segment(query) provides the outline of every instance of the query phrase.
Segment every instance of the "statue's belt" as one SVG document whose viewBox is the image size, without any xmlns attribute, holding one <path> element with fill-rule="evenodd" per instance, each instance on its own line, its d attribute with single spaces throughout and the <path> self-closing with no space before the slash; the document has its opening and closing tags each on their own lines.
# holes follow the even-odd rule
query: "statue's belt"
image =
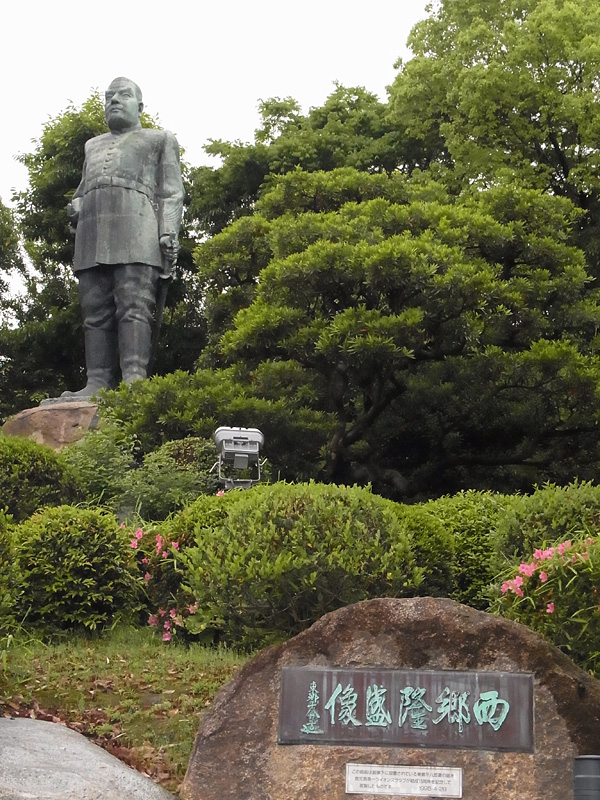
<svg viewBox="0 0 600 800">
<path fill-rule="evenodd" d="M 131 179 L 114 176 L 101 176 L 86 183 L 84 195 L 94 190 L 109 187 L 115 187 L 128 189 L 140 192 L 145 195 L 154 203 L 155 194 L 154 190 L 142 183 Z"/>
</svg>

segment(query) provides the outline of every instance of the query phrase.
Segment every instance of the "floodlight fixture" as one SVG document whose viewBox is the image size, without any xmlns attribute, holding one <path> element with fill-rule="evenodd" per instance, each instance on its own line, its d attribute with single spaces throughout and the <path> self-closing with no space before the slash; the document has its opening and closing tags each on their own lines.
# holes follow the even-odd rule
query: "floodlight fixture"
<svg viewBox="0 0 600 800">
<path fill-rule="evenodd" d="M 238 488 L 243 489 L 249 488 L 261 480 L 261 470 L 260 449 L 264 444 L 264 436 L 259 429 L 221 426 L 215 432 L 213 437 L 218 453 L 218 461 L 215 465 L 218 469 L 219 480 L 224 484 L 226 490 Z M 236 473 L 249 470 L 253 473 L 253 477 L 236 477 Z"/>
</svg>

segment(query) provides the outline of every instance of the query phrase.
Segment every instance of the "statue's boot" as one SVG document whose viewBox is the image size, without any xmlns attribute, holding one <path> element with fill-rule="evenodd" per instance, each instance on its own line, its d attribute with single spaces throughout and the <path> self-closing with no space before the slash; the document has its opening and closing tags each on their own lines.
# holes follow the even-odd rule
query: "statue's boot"
<svg viewBox="0 0 600 800">
<path fill-rule="evenodd" d="M 109 389 L 114 387 L 116 382 L 117 352 L 117 336 L 115 331 L 98 329 L 86 329 L 85 334 L 85 346 L 87 381 L 86 387 L 74 392 L 66 391 L 61 394 L 61 398 L 68 400 L 88 400 L 101 389 Z"/>
<path fill-rule="evenodd" d="M 120 364 L 123 382 L 128 385 L 136 381 L 147 378 L 151 351 L 151 340 L 152 332 L 149 324 L 140 320 L 124 320 L 119 323 L 119 344 Z"/>
</svg>

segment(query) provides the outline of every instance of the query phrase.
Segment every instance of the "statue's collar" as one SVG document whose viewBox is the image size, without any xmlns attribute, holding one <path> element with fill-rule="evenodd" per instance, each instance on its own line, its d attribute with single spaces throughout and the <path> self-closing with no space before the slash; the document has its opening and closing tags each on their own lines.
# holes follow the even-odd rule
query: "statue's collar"
<svg viewBox="0 0 600 800">
<path fill-rule="evenodd" d="M 123 136 L 130 133 L 136 132 L 142 130 L 141 124 L 140 124 L 132 128 L 129 128 L 125 130 L 110 130 L 110 133 L 115 136 Z"/>
</svg>

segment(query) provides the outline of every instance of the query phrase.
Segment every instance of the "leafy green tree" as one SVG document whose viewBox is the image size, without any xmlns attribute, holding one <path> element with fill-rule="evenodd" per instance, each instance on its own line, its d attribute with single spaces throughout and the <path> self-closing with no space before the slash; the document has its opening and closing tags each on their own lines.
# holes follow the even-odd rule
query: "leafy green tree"
<svg viewBox="0 0 600 800">
<path fill-rule="evenodd" d="M 21 254 L 18 232 L 13 212 L 0 201 L 0 421 L 14 409 L 16 400 L 13 388 L 13 379 L 7 375 L 13 365 L 8 362 L 5 356 L 4 344 L 7 338 L 14 336 L 14 327 L 16 323 L 14 292 L 15 287 L 24 276 L 24 266 Z"/>
<path fill-rule="evenodd" d="M 415 26 L 408 41 L 415 56 L 401 67 L 390 93 L 390 116 L 411 135 L 438 149 L 440 161 L 452 164 L 459 185 L 474 180 L 489 184 L 506 170 L 532 186 L 566 197 L 588 213 L 580 220 L 581 232 L 579 240 L 586 249 L 594 274 L 598 274 L 600 254 L 598 243 L 600 173 L 597 146 L 600 134 L 600 114 L 598 110 L 598 74 L 600 70 L 600 6 L 578 0 L 441 0 L 428 18 Z"/>
<path fill-rule="evenodd" d="M 4 307 L 7 300 L 6 295 L 9 287 L 8 282 L 17 273 L 22 273 L 24 268 L 19 245 L 19 238 L 13 212 L 0 201 L 0 307 Z"/>
<path fill-rule="evenodd" d="M 495 0 L 489 1 L 443 0 L 410 35 L 415 58 L 403 65 L 391 89 L 390 105 L 370 105 L 370 151 L 346 94 L 345 117 L 330 112 L 339 95 L 303 117 L 292 99 L 262 105 L 263 123 L 252 146 L 216 144 L 224 166 L 210 174 L 226 193 L 205 196 L 214 216 L 197 206 L 201 226 L 216 236 L 197 249 L 200 282 L 205 292 L 210 344 L 200 363 L 216 366 L 232 361 L 244 366 L 248 381 L 263 386 L 272 400 L 280 393 L 336 417 L 336 432 L 327 446 L 326 467 L 332 480 L 366 480 L 401 495 L 491 485 L 501 489 L 528 488 L 534 480 L 594 474 L 597 412 L 595 343 L 597 301 L 591 277 L 598 274 L 598 142 L 597 78 L 600 55 L 600 12 L 579 0 Z M 309 172 L 354 166 L 314 178 Z M 580 253 L 568 243 L 584 246 L 589 274 Z"/>
<path fill-rule="evenodd" d="M 600 311 L 589 285 L 582 252 L 568 245 L 569 229 L 580 217 L 572 202 L 512 183 L 466 192 L 454 200 L 440 184 L 423 175 L 371 175 L 347 168 L 326 173 L 294 171 L 274 182 L 257 203 L 253 219 L 243 222 L 257 252 L 270 262 L 262 268 L 251 306 L 236 313 L 234 325 L 220 340 L 221 354 L 244 371 L 246 381 L 266 399 L 286 398 L 290 406 L 324 413 L 336 421 L 323 456 L 326 473 L 333 482 L 371 481 L 377 490 L 399 496 L 436 493 L 466 487 L 520 488 L 550 477 L 561 478 L 595 468 L 598 361 L 588 352 Z M 198 249 L 198 258 L 238 258 L 240 221 Z"/>
<path fill-rule="evenodd" d="M 252 214 L 261 186 L 275 176 L 301 168 L 306 171 L 328 170 L 348 166 L 363 171 L 391 174 L 395 170 L 410 172 L 416 167 L 425 168 L 431 160 L 431 155 L 420 139 L 409 136 L 388 113 L 387 105 L 361 87 L 348 88 L 338 85 L 322 106 L 312 108 L 303 116 L 297 102 L 291 98 L 274 98 L 261 102 L 259 108 L 261 121 L 253 143 L 213 141 L 205 148 L 208 153 L 221 158 L 222 164 L 219 168 L 200 167 L 192 171 L 190 212 L 201 229 L 208 234 L 218 233 L 229 223 L 240 217 Z"/>
<path fill-rule="evenodd" d="M 11 300 L 10 305 L 11 324 L 0 327 L 0 420 L 37 403 L 46 396 L 57 396 L 64 388 L 82 383 L 84 357 L 80 315 L 75 287 L 72 282 L 63 280 L 61 275 L 51 275 L 42 285 L 30 280 L 28 295 Z"/>
</svg>

